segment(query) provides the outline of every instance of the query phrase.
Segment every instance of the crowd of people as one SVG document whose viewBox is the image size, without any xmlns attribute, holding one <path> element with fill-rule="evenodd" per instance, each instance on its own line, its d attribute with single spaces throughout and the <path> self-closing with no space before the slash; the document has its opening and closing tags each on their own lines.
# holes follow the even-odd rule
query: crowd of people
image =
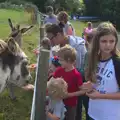
<svg viewBox="0 0 120 120">
<path fill-rule="evenodd" d="M 71 23 L 69 22 L 68 15 L 65 11 L 60 11 L 57 15 L 54 15 L 53 8 L 48 6 L 47 10 L 48 16 L 45 20 L 46 28 L 45 26 L 47 40 L 49 43 L 51 53 L 50 54 L 50 65 L 48 78 L 47 89 L 47 96 L 49 96 L 49 101 L 46 107 L 46 114 L 48 120 L 82 120 L 82 106 L 84 106 L 86 115 L 86 120 L 120 120 L 120 78 L 119 74 L 120 68 L 120 53 L 116 46 L 118 41 L 117 32 L 115 28 L 112 24 L 108 22 L 100 23 L 97 28 L 93 28 L 91 22 L 88 22 L 88 25 L 83 31 L 82 37 L 76 36 L 75 34 L 75 30 Z M 25 89 L 34 89 L 34 86 L 31 85 L 26 87 Z M 53 49 L 55 45 L 57 50 Z"/>
</svg>

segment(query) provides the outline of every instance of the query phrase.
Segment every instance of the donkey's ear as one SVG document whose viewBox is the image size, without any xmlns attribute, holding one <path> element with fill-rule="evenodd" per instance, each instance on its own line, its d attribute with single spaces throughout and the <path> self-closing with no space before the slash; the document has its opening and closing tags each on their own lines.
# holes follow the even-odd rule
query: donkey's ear
<svg viewBox="0 0 120 120">
<path fill-rule="evenodd" d="M 19 46 L 15 41 L 13 38 L 9 38 L 7 43 L 8 45 L 8 49 L 11 53 L 15 55 L 18 54 L 19 50 Z"/>
<path fill-rule="evenodd" d="M 8 22 L 10 27 L 13 32 L 14 28 L 14 27 L 10 18 L 9 17 Z"/>
<path fill-rule="evenodd" d="M 7 45 L 6 42 L 0 39 L 0 53 L 1 53 L 7 49 Z"/>
<path fill-rule="evenodd" d="M 20 30 L 20 25 L 18 23 L 16 26 L 17 31 L 18 30 Z"/>
<path fill-rule="evenodd" d="M 27 27 L 29 28 L 22 28 L 21 30 L 22 35 L 23 34 L 32 28 L 34 27 L 32 26 Z"/>
</svg>

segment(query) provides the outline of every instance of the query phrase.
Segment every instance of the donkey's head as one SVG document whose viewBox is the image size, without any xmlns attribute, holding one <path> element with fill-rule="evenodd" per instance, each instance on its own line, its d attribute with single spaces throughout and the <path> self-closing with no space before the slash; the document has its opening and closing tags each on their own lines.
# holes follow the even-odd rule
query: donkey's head
<svg viewBox="0 0 120 120">
<path fill-rule="evenodd" d="M 20 25 L 18 24 L 15 26 L 13 26 L 11 19 L 8 19 L 8 22 L 11 29 L 11 35 L 10 33 L 9 37 L 13 37 L 17 43 L 18 43 L 21 48 L 22 44 L 22 34 L 23 34 L 32 28 L 34 27 L 32 26 L 27 27 L 23 28 L 20 28 Z"/>
<path fill-rule="evenodd" d="M 8 42 L 7 43 L 2 40 L 0 40 L 0 72 L 1 70 L 0 77 L 0 86 L 3 86 L 0 89 L 0 93 L 3 90 L 5 85 L 7 81 L 10 82 L 11 82 L 16 85 L 20 87 L 26 84 L 31 77 L 30 74 L 28 67 L 28 61 L 27 57 L 24 52 L 23 52 L 19 46 L 15 41 L 13 38 L 9 38 Z"/>
</svg>

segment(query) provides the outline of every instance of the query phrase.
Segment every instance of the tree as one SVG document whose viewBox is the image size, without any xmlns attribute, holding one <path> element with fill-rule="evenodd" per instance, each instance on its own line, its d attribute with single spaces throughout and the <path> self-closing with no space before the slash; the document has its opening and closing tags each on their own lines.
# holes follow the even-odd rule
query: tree
<svg viewBox="0 0 120 120">
<path fill-rule="evenodd" d="M 53 5 L 55 9 L 57 9 L 61 7 L 65 9 L 67 11 L 71 11 L 72 12 L 77 10 L 80 6 L 80 1 L 78 0 L 48 0 L 51 5 Z M 48 3 L 48 2 L 47 1 L 47 3 Z"/>
<path fill-rule="evenodd" d="M 91 16 L 98 16 L 99 15 L 101 11 L 100 10 L 100 4 L 101 0 L 83 0 L 83 2 L 85 5 L 86 11 L 86 15 Z"/>
<path fill-rule="evenodd" d="M 83 0 L 84 3 L 86 8 L 86 15 L 91 15 L 89 16 L 93 15 L 95 16 L 99 16 L 103 19 L 101 20 L 108 20 L 112 22 L 118 26 L 116 27 L 119 27 L 120 29 L 120 21 L 119 23 L 120 19 L 120 0 Z"/>
</svg>

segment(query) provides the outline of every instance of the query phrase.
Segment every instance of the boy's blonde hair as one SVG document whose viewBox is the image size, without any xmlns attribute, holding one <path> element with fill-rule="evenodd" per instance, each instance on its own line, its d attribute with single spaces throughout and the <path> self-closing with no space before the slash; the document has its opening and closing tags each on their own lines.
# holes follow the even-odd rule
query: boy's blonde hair
<svg viewBox="0 0 120 120">
<path fill-rule="evenodd" d="M 62 98 L 66 96 L 67 90 L 67 83 L 62 79 L 64 78 L 54 78 L 52 77 L 47 83 L 47 85 L 48 95 L 52 97 L 53 98 Z"/>
<path fill-rule="evenodd" d="M 74 63 L 76 61 L 76 57 L 77 53 L 75 49 L 69 45 L 65 45 L 63 48 L 62 46 L 58 52 L 58 56 L 60 57 L 67 62 Z"/>
</svg>

